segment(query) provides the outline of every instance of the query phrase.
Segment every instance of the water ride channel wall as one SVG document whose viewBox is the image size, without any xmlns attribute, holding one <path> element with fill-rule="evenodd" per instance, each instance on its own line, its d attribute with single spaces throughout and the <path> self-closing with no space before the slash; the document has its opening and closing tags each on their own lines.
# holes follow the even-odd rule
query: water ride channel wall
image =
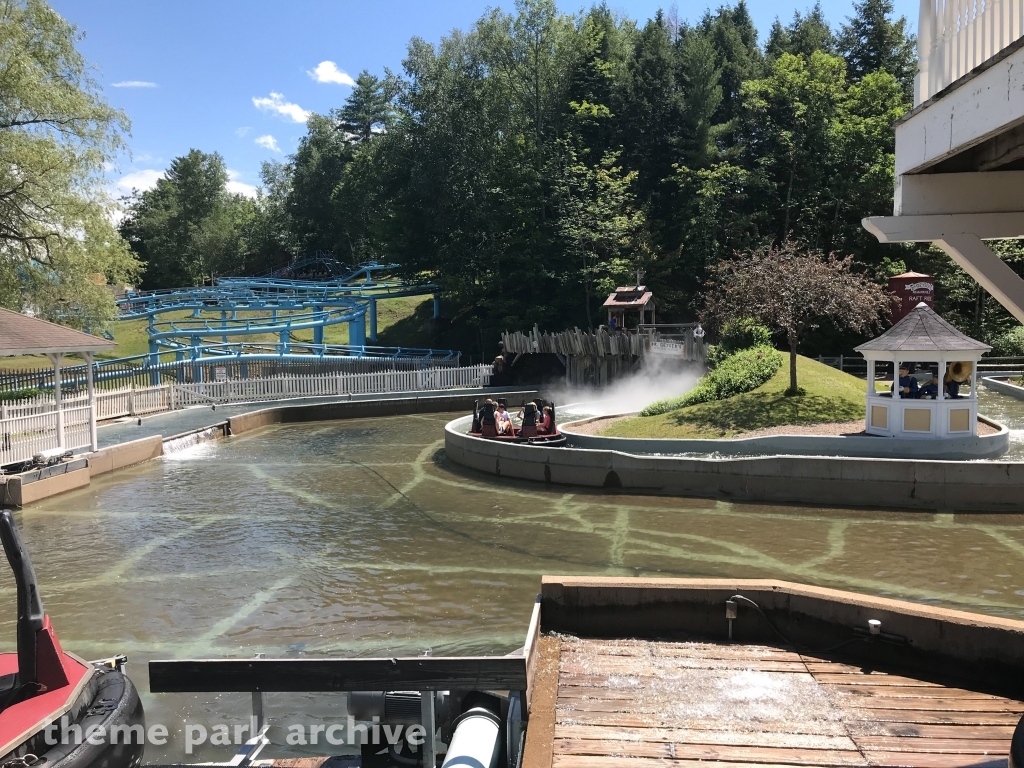
<svg viewBox="0 0 1024 768">
<path fill-rule="evenodd" d="M 812 456 L 769 456 L 726 458 L 691 458 L 672 456 L 635 455 L 619 451 L 517 444 L 469 436 L 470 417 L 459 418 L 445 425 L 445 455 L 457 464 L 494 475 L 548 483 L 680 496 L 720 498 L 734 501 L 811 504 L 817 507 L 861 506 L 923 510 L 943 512 L 964 511 L 1019 512 L 1024 508 L 1024 462 L 976 462 Z"/>
<path fill-rule="evenodd" d="M 186 446 L 210 439 L 238 435 L 274 424 L 391 416 L 471 410 L 475 402 L 483 396 L 501 395 L 513 402 L 530 400 L 538 395 L 537 390 L 480 388 L 458 391 L 414 392 L 332 402 L 264 407 L 241 414 L 172 436 L 156 435 L 115 445 L 50 466 L 0 478 L 0 506 L 21 506 L 68 491 L 89 485 L 92 477 L 160 457 L 174 444 Z"/>
</svg>

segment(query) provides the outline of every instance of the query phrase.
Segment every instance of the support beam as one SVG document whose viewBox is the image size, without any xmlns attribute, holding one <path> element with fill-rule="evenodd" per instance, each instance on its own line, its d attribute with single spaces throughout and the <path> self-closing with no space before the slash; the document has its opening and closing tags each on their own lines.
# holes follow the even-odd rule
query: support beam
<svg viewBox="0 0 1024 768">
<path fill-rule="evenodd" d="M 978 237 L 974 235 L 965 234 L 934 241 L 951 259 L 967 272 L 1020 322 L 1024 324 L 1024 281 Z"/>
<path fill-rule="evenodd" d="M 995 298 L 1019 321 L 1024 323 L 1024 281 L 984 243 L 983 239 L 1024 239 L 1024 213 L 995 213 L 878 217 L 865 218 L 861 224 L 882 243 L 909 242 L 933 242 Z"/>
<path fill-rule="evenodd" d="M 368 310 L 369 314 L 369 339 L 372 343 L 377 341 L 377 334 L 378 330 L 377 325 L 377 300 L 372 298 L 369 301 L 369 306 Z"/>
<path fill-rule="evenodd" d="M 52 353 L 47 355 L 54 367 L 54 387 L 56 430 L 57 448 L 64 448 L 65 444 L 64 433 L 64 418 L 62 402 L 62 393 L 61 380 L 62 376 L 61 367 L 63 357 L 63 353 Z"/>
</svg>

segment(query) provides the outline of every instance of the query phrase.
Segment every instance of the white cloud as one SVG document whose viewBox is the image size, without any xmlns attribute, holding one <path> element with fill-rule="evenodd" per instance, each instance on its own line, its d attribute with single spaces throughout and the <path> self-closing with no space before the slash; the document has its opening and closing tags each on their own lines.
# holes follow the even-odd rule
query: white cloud
<svg viewBox="0 0 1024 768">
<path fill-rule="evenodd" d="M 256 144 L 273 152 L 280 153 L 281 151 L 276 139 L 271 135 L 267 134 L 267 135 L 260 136 L 255 139 Z"/>
<path fill-rule="evenodd" d="M 129 173 L 123 176 L 117 181 L 116 186 L 118 191 L 124 194 L 130 194 L 134 188 L 143 191 L 148 190 L 156 186 L 158 179 L 162 178 L 164 174 L 162 170 L 146 169 Z"/>
<path fill-rule="evenodd" d="M 333 61 L 323 61 L 313 70 L 306 73 L 317 82 L 322 83 L 337 84 L 350 86 L 354 86 L 355 82 L 352 77 L 342 70 L 341 71 Z"/>
<path fill-rule="evenodd" d="M 132 80 L 128 81 L 123 81 L 112 84 L 112 87 L 119 88 L 157 88 L 158 84 L 147 81 Z"/>
<path fill-rule="evenodd" d="M 274 113 L 280 116 L 288 118 L 297 123 L 305 123 L 312 113 L 303 109 L 295 103 L 285 101 L 282 93 L 271 92 L 269 97 L 253 97 L 252 101 L 255 107 L 265 112 Z"/>
<path fill-rule="evenodd" d="M 229 193 L 236 194 L 251 198 L 255 198 L 257 194 L 257 187 L 241 182 L 237 180 L 240 175 L 239 172 L 230 169 L 227 171 L 229 179 L 225 187 Z"/>
<path fill-rule="evenodd" d="M 251 127 L 247 126 L 236 128 L 235 133 L 238 137 L 245 137 L 251 129 Z"/>
</svg>

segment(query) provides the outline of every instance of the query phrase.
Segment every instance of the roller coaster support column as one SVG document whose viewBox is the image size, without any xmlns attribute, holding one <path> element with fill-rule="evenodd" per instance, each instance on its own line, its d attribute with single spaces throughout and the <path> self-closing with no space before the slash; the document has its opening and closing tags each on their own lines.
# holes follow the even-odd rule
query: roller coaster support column
<svg viewBox="0 0 1024 768">
<path fill-rule="evenodd" d="M 369 301 L 368 315 L 369 321 L 369 339 L 372 343 L 377 341 L 377 303 L 376 299 L 372 298 Z"/>
<path fill-rule="evenodd" d="M 156 367 L 159 363 L 159 349 L 156 341 L 149 340 L 149 356 L 147 360 L 147 365 L 151 366 L 150 379 L 150 384 L 155 386 L 160 384 L 160 375 Z"/>
<path fill-rule="evenodd" d="M 441 312 L 441 308 L 440 297 L 436 293 L 433 297 L 433 319 L 436 319 L 440 318 Z"/>
<path fill-rule="evenodd" d="M 324 344 L 324 325 L 317 325 L 313 331 L 313 343 L 319 345 Z M 323 307 L 316 306 L 314 308 L 314 312 L 319 313 L 323 313 Z"/>
<path fill-rule="evenodd" d="M 201 337 L 195 336 L 191 336 L 191 343 L 192 349 L 191 354 L 191 358 L 193 362 L 193 370 L 192 375 L 193 383 L 202 383 L 203 379 L 202 370 L 202 366 L 196 362 L 202 359 L 202 347 L 200 346 L 202 342 Z"/>
<path fill-rule="evenodd" d="M 366 345 L 366 315 L 361 315 L 348 323 L 349 327 L 349 345 L 362 347 Z"/>
</svg>

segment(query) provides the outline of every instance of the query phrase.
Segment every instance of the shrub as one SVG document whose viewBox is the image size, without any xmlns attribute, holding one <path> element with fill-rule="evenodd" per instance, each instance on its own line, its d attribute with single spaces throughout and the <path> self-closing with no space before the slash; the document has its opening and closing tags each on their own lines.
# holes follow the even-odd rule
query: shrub
<svg viewBox="0 0 1024 768">
<path fill-rule="evenodd" d="M 17 390 L 0 392 L 0 402 L 10 402 L 34 397 L 40 394 L 40 390 L 33 388 L 26 388 Z"/>
<path fill-rule="evenodd" d="M 698 383 L 696 387 L 681 397 L 657 401 L 641 411 L 640 416 L 654 416 L 694 404 L 724 399 L 753 390 L 765 383 L 780 369 L 783 363 L 783 355 L 768 345 L 742 350 L 726 357 Z"/>
<path fill-rule="evenodd" d="M 707 364 L 712 370 L 722 363 L 724 359 L 738 351 L 755 347 L 770 346 L 772 334 L 769 328 L 749 318 L 726 322 L 721 329 L 719 343 L 715 345 L 709 345 L 707 349 Z"/>
<path fill-rule="evenodd" d="M 1024 356 L 1024 326 L 1017 326 L 995 338 L 992 342 L 993 349 L 992 354 L 999 356 Z"/>
</svg>

